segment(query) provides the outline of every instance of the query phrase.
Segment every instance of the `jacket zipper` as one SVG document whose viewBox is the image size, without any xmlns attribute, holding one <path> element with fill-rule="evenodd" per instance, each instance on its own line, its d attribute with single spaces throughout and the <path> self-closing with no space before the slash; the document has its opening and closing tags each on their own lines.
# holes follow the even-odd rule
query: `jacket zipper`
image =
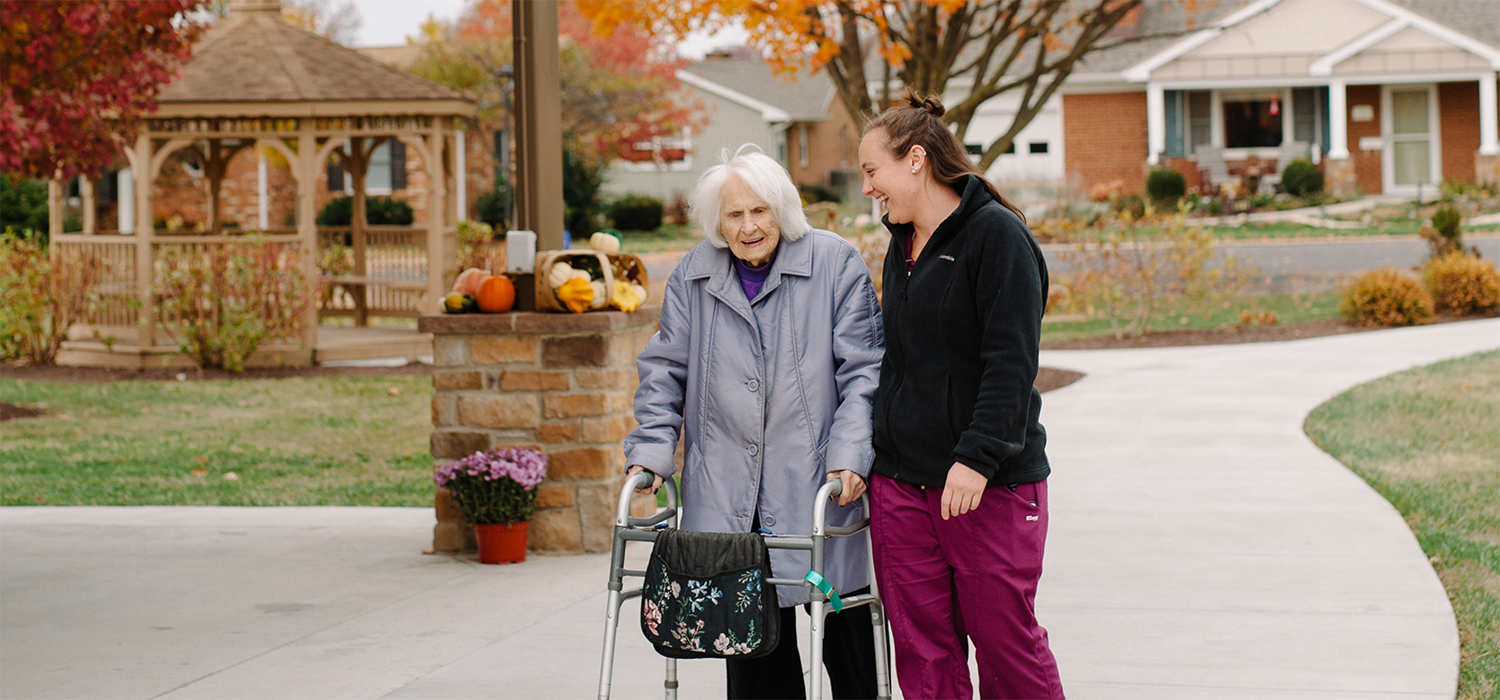
<svg viewBox="0 0 1500 700">
<path fill-rule="evenodd" d="M 905 372 L 905 361 L 900 324 L 900 315 L 907 301 L 909 282 L 915 266 L 913 265 L 901 279 L 901 292 L 898 306 L 892 322 L 897 349 L 897 353 L 900 363 L 898 374 L 885 408 L 888 431 L 894 427 L 891 418 L 893 399 L 904 382 Z M 895 462 L 893 476 L 899 479 L 902 470 L 900 449 L 892 439 L 892 453 Z M 905 266 L 904 254 L 896 264 Z M 897 241 L 898 249 L 901 244 Z"/>
</svg>

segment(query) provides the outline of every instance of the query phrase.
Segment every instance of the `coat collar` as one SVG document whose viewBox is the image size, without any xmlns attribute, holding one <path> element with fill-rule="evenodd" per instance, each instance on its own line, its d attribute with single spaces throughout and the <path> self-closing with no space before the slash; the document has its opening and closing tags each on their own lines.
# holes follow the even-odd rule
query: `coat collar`
<svg viewBox="0 0 1500 700">
<path fill-rule="evenodd" d="M 719 248 L 706 241 L 698 245 L 703 249 L 692 257 L 684 279 L 710 279 L 706 286 L 709 293 L 753 323 L 751 301 L 746 299 L 733 264 L 732 253 L 727 247 Z M 770 272 L 757 298 L 763 298 L 780 286 L 782 276 L 810 277 L 812 273 L 812 242 L 808 239 L 816 233 L 811 230 L 796 241 L 781 240 Z"/>
<path fill-rule="evenodd" d="M 978 176 L 966 175 L 961 188 L 955 186 L 955 190 L 961 197 L 961 202 L 954 212 L 938 226 L 928 244 L 930 248 L 935 241 L 939 243 L 956 234 L 972 214 L 994 199 Z M 887 214 L 882 219 L 882 223 L 893 235 L 908 236 L 914 231 L 914 223 L 891 224 Z"/>
</svg>

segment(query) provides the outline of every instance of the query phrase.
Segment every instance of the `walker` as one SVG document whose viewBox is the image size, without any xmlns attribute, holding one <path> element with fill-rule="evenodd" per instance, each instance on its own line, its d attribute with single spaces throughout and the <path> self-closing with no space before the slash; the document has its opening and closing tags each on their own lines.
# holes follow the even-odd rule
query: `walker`
<svg viewBox="0 0 1500 700">
<path fill-rule="evenodd" d="M 654 542 L 660 529 L 677 526 L 678 510 L 675 478 L 664 479 L 663 485 L 668 507 L 647 518 L 634 518 L 629 515 L 630 500 L 636 488 L 649 488 L 654 479 L 652 472 L 644 471 L 627 478 L 619 497 L 614 527 L 605 630 L 598 696 L 599 700 L 609 700 L 620 610 L 624 601 L 642 595 L 641 586 L 624 591 L 624 577 L 644 577 L 646 572 L 624 568 L 626 542 Z M 812 536 L 762 534 L 768 548 L 808 550 L 812 553 L 812 571 L 823 576 L 825 543 L 828 537 L 846 537 L 868 530 L 870 506 L 868 492 L 862 496 L 866 518 L 848 527 L 830 527 L 826 525 L 826 509 L 830 498 L 841 493 L 842 483 L 835 479 L 820 487 L 814 506 Z M 823 636 L 826 616 L 831 612 L 824 592 L 805 579 L 786 579 L 770 578 L 767 585 L 794 585 L 808 588 L 811 595 L 811 648 L 809 658 L 809 699 L 822 700 Z M 890 700 L 891 693 L 886 621 L 872 569 L 870 593 L 841 598 L 845 609 L 868 605 L 874 632 L 878 700 Z M 665 700 L 676 700 L 678 687 L 676 658 L 665 658 Z"/>
</svg>

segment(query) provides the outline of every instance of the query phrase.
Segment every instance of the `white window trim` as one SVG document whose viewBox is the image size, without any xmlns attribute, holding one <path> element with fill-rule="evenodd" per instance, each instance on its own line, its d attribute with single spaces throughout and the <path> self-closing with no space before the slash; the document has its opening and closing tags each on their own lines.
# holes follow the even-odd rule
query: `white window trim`
<svg viewBox="0 0 1500 700">
<path fill-rule="evenodd" d="M 1395 185 L 1394 180 L 1394 163 L 1393 114 L 1391 98 L 1392 88 L 1407 91 L 1423 88 L 1428 94 L 1429 178 L 1422 186 L 1424 197 L 1429 189 L 1440 185 L 1442 180 L 1441 137 L 1440 112 L 1436 84 L 1403 84 L 1399 85 L 1381 85 L 1381 91 L 1382 185 L 1382 193 L 1415 196 L 1420 188 L 1416 185 Z M 1437 189 L 1431 189 L 1433 195 L 1437 194 Z"/>
<path fill-rule="evenodd" d="M 808 168 L 810 164 L 809 149 L 809 125 L 802 122 L 799 126 L 798 142 L 799 154 L 799 167 L 804 168 Z"/>
</svg>

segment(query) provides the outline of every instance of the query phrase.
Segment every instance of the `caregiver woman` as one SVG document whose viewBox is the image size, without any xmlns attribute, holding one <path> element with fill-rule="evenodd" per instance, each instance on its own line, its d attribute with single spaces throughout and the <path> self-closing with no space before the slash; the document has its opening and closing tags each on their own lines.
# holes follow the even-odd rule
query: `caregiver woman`
<svg viewBox="0 0 1500 700">
<path fill-rule="evenodd" d="M 809 227 L 796 189 L 785 170 L 769 156 L 741 148 L 741 153 L 704 173 L 691 198 L 692 209 L 707 239 L 687 253 L 668 279 L 657 332 L 637 359 L 640 381 L 634 408 L 639 425 L 624 442 L 630 474 L 647 468 L 660 478 L 674 473 L 673 455 L 680 433 L 684 441 L 681 527 L 687 530 L 738 533 L 760 529 L 779 534 L 811 535 L 815 494 L 826 480 L 841 478 L 844 492 L 826 516 L 831 525 L 847 525 L 859 519 L 858 504 L 872 460 L 871 406 L 881 354 L 880 313 L 871 279 L 859 252 L 837 235 Z M 795 606 L 809 601 L 807 588 L 782 586 L 778 590 L 783 632 L 778 649 L 764 658 L 727 660 L 728 698 L 804 698 L 803 672 L 795 634 Z M 875 698 L 873 631 L 867 611 L 852 611 L 829 616 L 824 657 L 834 698 Z M 843 594 L 868 588 L 867 557 L 862 537 L 832 540 L 826 549 L 827 579 Z M 810 553 L 775 548 L 770 552 L 774 577 L 801 579 L 810 567 Z"/>
<path fill-rule="evenodd" d="M 859 149 L 864 192 L 885 205 L 884 223 L 893 235 L 885 260 L 883 298 L 885 352 L 874 409 L 875 474 L 870 485 L 872 537 L 878 583 L 892 627 L 899 683 L 906 698 L 972 698 L 967 658 L 968 639 L 975 644 L 982 698 L 1063 698 L 1063 693 L 1046 632 L 1035 619 L 1033 602 L 1041 570 L 1048 521 L 1046 435 L 1038 420 L 1041 396 L 1032 386 L 1037 373 L 1040 325 L 1047 297 L 1048 277 L 1042 254 L 1018 212 L 977 172 L 961 144 L 943 123 L 941 103 L 907 94 L 902 105 L 883 112 L 868 124 Z"/>
</svg>

